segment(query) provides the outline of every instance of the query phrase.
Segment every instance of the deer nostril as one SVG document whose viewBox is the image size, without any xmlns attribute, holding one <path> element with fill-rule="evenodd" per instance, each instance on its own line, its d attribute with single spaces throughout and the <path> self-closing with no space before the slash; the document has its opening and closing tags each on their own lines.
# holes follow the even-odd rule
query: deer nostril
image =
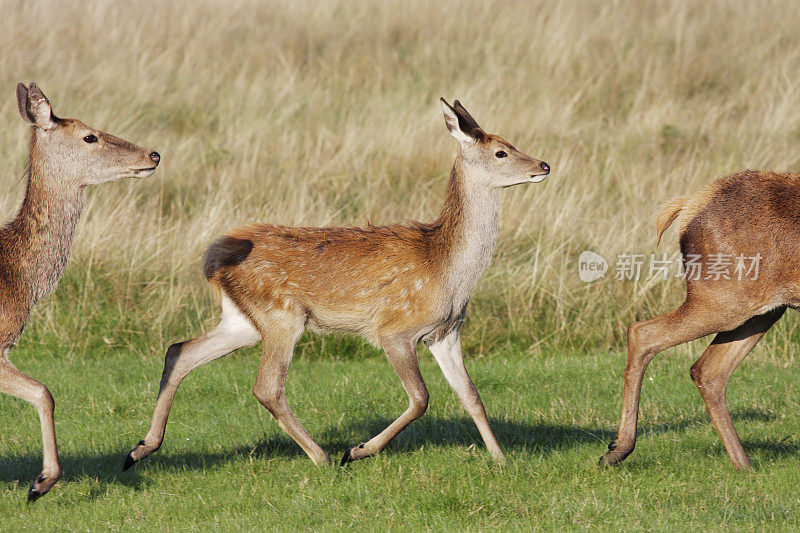
<svg viewBox="0 0 800 533">
<path fill-rule="evenodd" d="M 150 159 L 157 164 L 160 162 L 160 154 L 157 152 L 154 151 L 150 153 Z"/>
<path fill-rule="evenodd" d="M 543 171 L 548 172 L 550 171 L 550 166 L 545 162 L 540 162 L 540 167 Z"/>
</svg>

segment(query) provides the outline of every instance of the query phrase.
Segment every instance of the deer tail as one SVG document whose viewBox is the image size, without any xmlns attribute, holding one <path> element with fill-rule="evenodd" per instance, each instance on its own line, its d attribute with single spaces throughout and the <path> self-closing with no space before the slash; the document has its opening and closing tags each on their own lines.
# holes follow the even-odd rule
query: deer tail
<svg viewBox="0 0 800 533">
<path fill-rule="evenodd" d="M 657 245 L 658 245 L 664 232 L 675 220 L 686 206 L 689 200 L 689 197 L 678 197 L 671 200 L 665 205 L 663 206 L 658 215 L 656 221 L 657 237 L 658 235 Z"/>
</svg>

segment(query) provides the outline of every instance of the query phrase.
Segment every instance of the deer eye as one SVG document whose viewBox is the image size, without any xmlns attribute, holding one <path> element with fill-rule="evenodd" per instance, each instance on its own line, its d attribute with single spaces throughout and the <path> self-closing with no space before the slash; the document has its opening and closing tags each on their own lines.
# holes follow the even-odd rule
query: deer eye
<svg viewBox="0 0 800 533">
<path fill-rule="evenodd" d="M 98 142 L 98 140 L 96 136 L 92 134 L 85 136 L 83 139 L 86 143 L 90 143 L 89 144 Z"/>
<path fill-rule="evenodd" d="M 495 156 L 498 158 L 502 158 L 507 157 L 507 153 L 505 151 L 501 150 L 495 153 Z"/>
</svg>

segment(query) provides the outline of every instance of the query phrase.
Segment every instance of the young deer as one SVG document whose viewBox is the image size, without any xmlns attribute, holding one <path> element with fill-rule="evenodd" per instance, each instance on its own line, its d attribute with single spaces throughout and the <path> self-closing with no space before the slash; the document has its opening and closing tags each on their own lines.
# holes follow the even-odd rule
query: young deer
<svg viewBox="0 0 800 533">
<path fill-rule="evenodd" d="M 713 333 L 717 334 L 702 356 L 692 365 L 690 374 L 706 405 L 709 414 L 734 465 L 740 469 L 750 468 L 751 464 L 732 423 L 726 400 L 727 383 L 732 373 L 767 331 L 783 314 L 787 307 L 797 308 L 800 304 L 800 268 L 796 265 L 800 252 L 800 174 L 746 171 L 718 179 L 705 187 L 692 197 L 674 199 L 658 214 L 657 225 L 658 238 L 676 218 L 680 218 L 680 245 L 684 260 L 691 256 L 701 259 L 700 264 L 709 265 L 720 257 L 751 258 L 746 276 L 728 274 L 729 279 L 700 273 L 687 277 L 687 293 L 685 302 L 676 310 L 652 319 L 634 323 L 628 329 L 628 356 L 625 370 L 622 415 L 617 437 L 609 446 L 609 451 L 600 460 L 601 464 L 616 465 L 632 452 L 635 446 L 639 399 L 644 373 L 651 360 L 663 350 Z M 740 261 L 736 258 L 729 267 L 735 268 Z M 751 269 L 757 257 L 757 269 Z"/>
<path fill-rule="evenodd" d="M 329 456 L 311 437 L 291 412 L 283 389 L 295 345 L 304 329 L 353 332 L 384 348 L 410 399 L 406 411 L 376 437 L 345 452 L 342 463 L 371 456 L 384 448 L 402 429 L 425 412 L 429 396 L 419 369 L 416 346 L 420 339 L 428 346 L 463 405 L 473 419 L 493 457 L 500 461 L 504 457 L 489 425 L 481 399 L 464 366 L 459 334 L 469 296 L 495 249 L 499 206 L 498 189 L 518 184 L 542 181 L 549 172 L 549 165 L 520 152 L 498 136 L 486 134 L 457 100 L 452 107 L 441 99 L 447 128 L 461 145 L 451 173 L 444 206 L 438 220 L 428 224 L 415 222 L 362 228 L 298 228 L 260 224 L 243 227 L 214 242 L 205 253 L 205 276 L 221 294 L 221 318 L 218 326 L 209 333 L 169 347 L 151 426 L 146 436 L 126 457 L 124 470 L 157 450 L 162 444 L 169 411 L 179 384 L 192 369 L 262 340 L 263 353 L 253 393 L 317 466 L 331 462 Z"/>
<path fill-rule="evenodd" d="M 21 117 L 32 126 L 25 198 L 15 218 L 0 229 L 0 391 L 16 396 L 32 404 L 40 416 L 44 450 L 43 470 L 29 488 L 28 501 L 36 500 L 47 492 L 59 478 L 61 471 L 57 451 L 53 416 L 54 404 L 52 396 L 45 386 L 16 369 L 8 359 L 9 352 L 16 343 L 29 319 L 32 306 L 55 288 L 68 260 L 74 232 L 84 203 L 83 187 L 131 177 L 145 177 L 153 174 L 160 159 L 159 154 L 89 127 L 76 119 L 60 119 L 53 115 L 49 101 L 34 82 L 27 89 L 21 82 L 17 87 L 17 100 Z"/>
</svg>

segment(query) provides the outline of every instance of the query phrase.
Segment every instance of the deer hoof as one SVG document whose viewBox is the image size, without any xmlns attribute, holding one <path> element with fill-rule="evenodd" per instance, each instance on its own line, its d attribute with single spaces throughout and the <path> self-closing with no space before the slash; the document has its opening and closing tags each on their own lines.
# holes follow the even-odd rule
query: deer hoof
<svg viewBox="0 0 800 533">
<path fill-rule="evenodd" d="M 613 466 L 619 463 L 622 459 L 614 459 L 613 456 L 619 455 L 611 453 L 618 447 L 616 439 L 609 443 L 608 448 L 609 452 L 600 457 L 598 464 L 602 467 L 603 466 Z"/>
<path fill-rule="evenodd" d="M 340 461 L 340 466 L 345 466 L 345 465 L 353 460 L 351 457 L 351 452 L 349 448 L 343 455 Z"/>
<path fill-rule="evenodd" d="M 130 468 L 138 461 L 132 457 L 132 451 L 127 454 L 122 469 L 123 472 L 127 471 Z"/>
<path fill-rule="evenodd" d="M 343 466 L 350 462 L 367 457 L 367 455 L 363 455 L 363 452 L 359 452 L 365 449 L 365 445 L 366 444 L 362 443 L 357 446 L 351 448 L 346 451 L 342 457 L 340 462 L 340 466 Z"/>
<path fill-rule="evenodd" d="M 27 499 L 27 503 L 29 504 L 34 502 L 43 496 L 43 493 L 41 492 L 33 486 L 32 485 L 29 489 Z"/>
<path fill-rule="evenodd" d="M 126 471 L 134 465 L 139 460 L 133 456 L 134 451 L 140 447 L 145 445 L 145 440 L 140 440 L 135 448 L 128 453 L 125 459 L 122 471 Z"/>
<path fill-rule="evenodd" d="M 600 458 L 599 463 L 602 466 L 615 466 L 622 462 L 633 450 L 632 447 L 630 450 L 624 451 L 617 450 L 615 444 L 615 448 L 613 448 L 608 452 Z"/>
<path fill-rule="evenodd" d="M 57 475 L 54 479 L 48 479 L 43 475 L 39 475 L 30 486 L 27 497 L 27 503 L 29 504 L 34 502 L 40 498 L 50 490 L 60 476 Z"/>
</svg>

